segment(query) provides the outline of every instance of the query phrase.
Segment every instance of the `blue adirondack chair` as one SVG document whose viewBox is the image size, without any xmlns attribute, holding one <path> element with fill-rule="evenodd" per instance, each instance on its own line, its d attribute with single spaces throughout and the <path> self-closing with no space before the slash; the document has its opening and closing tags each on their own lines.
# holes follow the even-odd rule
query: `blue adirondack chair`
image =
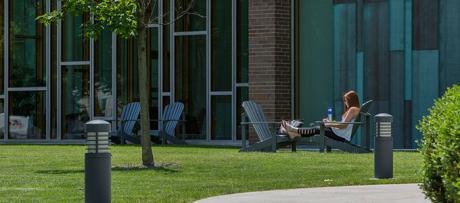
<svg viewBox="0 0 460 203">
<path fill-rule="evenodd" d="M 128 104 L 123 107 L 121 116 L 120 125 L 116 132 L 112 133 L 111 139 L 113 142 L 117 142 L 124 143 L 125 140 L 127 140 L 134 143 L 139 143 L 139 139 L 138 139 L 132 136 L 137 132 L 134 132 L 135 128 L 135 125 L 139 118 L 140 112 L 141 107 L 139 102 L 134 102 Z"/>
<path fill-rule="evenodd" d="M 163 112 L 162 118 L 160 121 L 160 126 L 162 126 L 162 128 L 158 130 L 152 130 L 150 131 L 150 135 L 162 139 L 162 143 L 165 144 L 169 142 L 173 144 L 185 145 L 187 144 L 184 140 L 178 139 L 178 138 L 174 136 L 174 132 L 177 125 L 181 120 L 180 119 L 181 116 L 184 108 L 184 104 L 180 102 L 175 102 L 166 106 Z"/>
</svg>

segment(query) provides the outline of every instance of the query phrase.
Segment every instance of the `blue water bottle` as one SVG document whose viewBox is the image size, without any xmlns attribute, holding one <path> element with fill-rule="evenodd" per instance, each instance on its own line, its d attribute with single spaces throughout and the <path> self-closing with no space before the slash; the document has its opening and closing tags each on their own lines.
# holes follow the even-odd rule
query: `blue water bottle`
<svg viewBox="0 0 460 203">
<path fill-rule="evenodd" d="M 331 121 L 332 121 L 333 117 L 333 108 L 332 107 L 328 107 L 327 116 L 328 116 L 328 120 Z"/>
</svg>

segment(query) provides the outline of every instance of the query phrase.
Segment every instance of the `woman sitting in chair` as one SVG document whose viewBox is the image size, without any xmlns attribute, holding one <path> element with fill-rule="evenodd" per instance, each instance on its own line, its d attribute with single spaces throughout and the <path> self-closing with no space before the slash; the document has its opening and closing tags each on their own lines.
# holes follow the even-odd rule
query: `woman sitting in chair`
<svg viewBox="0 0 460 203">
<path fill-rule="evenodd" d="M 325 118 L 323 122 L 325 126 L 325 136 L 335 140 L 342 141 L 350 141 L 353 127 L 353 124 L 335 123 Z M 343 95 L 344 111 L 342 115 L 341 122 L 354 122 L 355 118 L 359 115 L 360 109 L 360 105 L 358 97 L 355 91 L 350 91 Z M 283 121 L 282 126 L 287 132 L 288 136 L 292 139 L 302 136 L 303 137 L 307 137 L 315 135 L 320 133 L 320 127 L 302 128 L 298 128 L 291 125 L 288 121 Z"/>
</svg>

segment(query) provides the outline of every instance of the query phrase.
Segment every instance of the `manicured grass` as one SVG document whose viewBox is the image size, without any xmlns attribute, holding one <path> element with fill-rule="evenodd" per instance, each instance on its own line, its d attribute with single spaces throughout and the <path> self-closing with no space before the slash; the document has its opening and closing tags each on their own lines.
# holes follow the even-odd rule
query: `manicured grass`
<svg viewBox="0 0 460 203">
<path fill-rule="evenodd" d="M 191 202 L 195 200 L 217 195 L 232 193 L 278 189 L 367 184 L 400 183 L 411 183 L 418 182 L 417 172 L 421 165 L 421 156 L 415 152 L 394 152 L 394 179 L 388 180 L 373 180 L 373 154 L 353 154 L 337 152 L 322 154 L 315 152 L 299 152 L 293 153 L 286 151 L 275 153 L 239 153 L 237 149 L 231 148 L 166 147 L 154 147 L 154 155 L 157 164 L 162 164 L 166 166 L 151 170 L 139 167 L 140 159 L 140 148 L 135 146 L 113 146 L 111 150 L 112 154 L 112 202 Z M 22 145 L 0 145 L 0 201 L 10 202 L 25 201 L 68 202 L 82 202 L 84 198 L 84 175 L 83 166 L 85 146 L 44 146 Z"/>
</svg>

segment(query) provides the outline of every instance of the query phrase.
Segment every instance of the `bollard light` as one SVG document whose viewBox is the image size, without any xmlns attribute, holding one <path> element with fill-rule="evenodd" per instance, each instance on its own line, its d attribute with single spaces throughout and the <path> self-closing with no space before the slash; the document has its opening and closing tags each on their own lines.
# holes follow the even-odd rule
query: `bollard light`
<svg viewBox="0 0 460 203">
<path fill-rule="evenodd" d="M 389 114 L 383 113 L 375 116 L 376 126 L 375 146 L 374 153 L 374 174 L 375 178 L 393 178 L 393 148 L 392 127 L 393 117 Z"/>
<path fill-rule="evenodd" d="M 85 124 L 87 139 L 87 152 L 85 155 L 85 203 L 100 203 L 111 202 L 111 155 L 109 152 L 109 140 L 108 136 L 111 129 L 110 123 L 102 120 L 93 120 Z"/>
<path fill-rule="evenodd" d="M 87 153 L 108 153 L 109 143 L 109 139 L 110 123 L 100 120 L 94 120 L 87 123 L 86 122 L 87 142 Z"/>
</svg>

